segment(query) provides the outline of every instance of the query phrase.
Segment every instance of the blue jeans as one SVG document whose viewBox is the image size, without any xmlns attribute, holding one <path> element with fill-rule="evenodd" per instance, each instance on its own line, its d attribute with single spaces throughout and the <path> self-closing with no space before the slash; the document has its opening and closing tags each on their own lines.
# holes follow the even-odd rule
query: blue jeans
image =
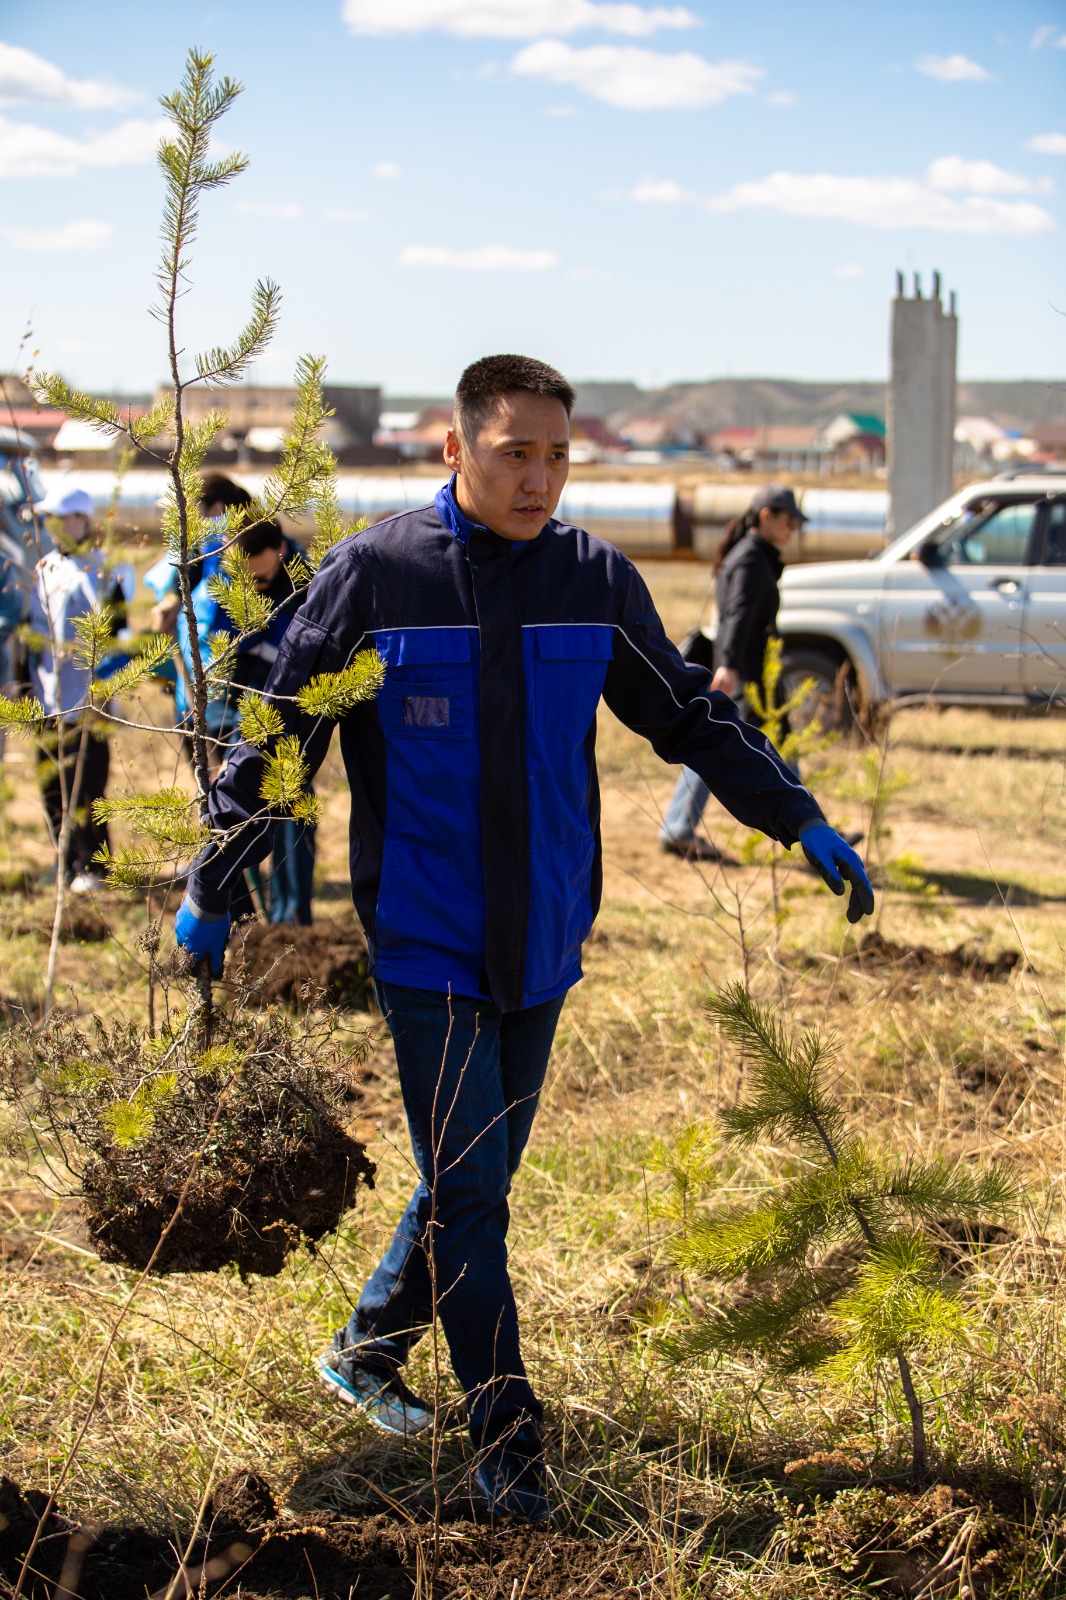
<svg viewBox="0 0 1066 1600">
<path fill-rule="evenodd" d="M 377 995 L 395 1042 L 399 1078 L 420 1180 L 385 1254 L 365 1288 L 347 1327 L 345 1345 L 358 1345 L 400 1367 L 437 1310 L 454 1370 L 466 1397 L 472 1438 L 478 1448 L 501 1434 L 522 1414 L 539 1421 L 543 1411 L 527 1379 L 520 1352 L 518 1316 L 507 1268 L 508 1192 L 530 1133 L 564 996 L 518 1012 L 502 1013 L 489 1001 L 376 982 Z"/>
</svg>

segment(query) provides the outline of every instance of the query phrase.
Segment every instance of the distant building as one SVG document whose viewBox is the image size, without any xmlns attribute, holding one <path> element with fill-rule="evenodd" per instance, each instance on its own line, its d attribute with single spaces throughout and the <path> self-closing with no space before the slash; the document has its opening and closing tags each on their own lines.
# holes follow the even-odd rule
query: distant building
<svg viewBox="0 0 1066 1600">
<path fill-rule="evenodd" d="M 390 410 L 380 413 L 372 441 L 378 446 L 389 448 L 403 460 L 441 460 L 446 437 L 452 422 L 453 409 L 450 405 L 434 404 L 415 411 Z"/>
<path fill-rule="evenodd" d="M 872 413 L 842 412 L 820 431 L 821 442 L 831 451 L 833 473 L 849 472 L 871 474 L 884 467 L 886 456 L 886 427 L 884 419 Z"/>
<path fill-rule="evenodd" d="M 249 454 L 268 455 L 277 453 L 292 421 L 296 397 L 296 388 L 244 384 L 225 389 L 209 389 L 198 385 L 185 391 L 183 399 L 184 412 L 191 422 L 201 422 L 213 408 L 226 411 L 228 426 L 220 441 L 221 451 L 247 458 Z M 324 438 L 341 460 L 347 452 L 371 447 L 380 409 L 380 389 L 328 384 L 322 391 L 326 404 L 334 413 L 324 428 Z"/>
</svg>

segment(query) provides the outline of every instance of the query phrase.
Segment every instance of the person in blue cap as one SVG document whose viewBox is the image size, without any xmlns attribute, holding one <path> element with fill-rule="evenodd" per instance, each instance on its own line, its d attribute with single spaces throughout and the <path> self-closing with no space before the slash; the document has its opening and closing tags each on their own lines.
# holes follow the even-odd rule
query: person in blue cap
<svg viewBox="0 0 1066 1600">
<path fill-rule="evenodd" d="M 556 1026 L 598 909 L 602 884 L 595 723 L 601 699 L 667 761 L 689 764 L 739 820 L 805 852 L 837 895 L 851 887 L 850 920 L 871 913 L 874 898 L 860 860 L 828 825 L 814 797 L 699 667 L 686 665 L 668 638 L 637 568 L 613 546 L 553 517 L 567 476 L 572 387 L 557 370 L 525 356 L 500 355 L 477 361 L 462 374 L 444 455 L 452 477 L 431 502 L 342 540 L 324 560 L 282 643 L 266 689 L 314 774 L 328 750 L 333 726 L 299 711 L 294 695 L 316 675 L 341 670 L 360 649 L 375 648 L 387 666 L 382 691 L 340 719 L 340 742 L 351 799 L 350 865 L 353 899 L 367 936 L 377 999 L 390 1029 L 419 1178 L 393 1239 L 317 1369 L 329 1391 L 393 1433 L 412 1434 L 432 1424 L 433 1410 L 402 1381 L 404 1362 L 437 1314 L 467 1407 L 476 1482 L 492 1509 L 542 1522 L 551 1514 L 538 1399 L 523 1362 L 516 1303 L 507 1268 L 508 1195 L 533 1123 Z M 264 752 L 246 743 L 235 750 L 210 793 L 217 838 L 194 867 L 174 930 L 191 963 L 222 971 L 232 889 L 244 866 L 269 850 L 273 824 L 261 798 Z"/>
<path fill-rule="evenodd" d="M 806 519 L 791 488 L 773 483 L 756 493 L 748 509 L 726 526 L 712 566 L 716 584 L 718 620 L 714 654 L 715 666 L 711 687 L 731 698 L 742 721 L 759 727 L 759 720 L 745 698 L 747 684 L 762 685 L 766 642 L 776 631 L 783 549 Z M 697 832 L 711 791 L 698 773 L 685 766 L 677 782 L 658 834 L 662 850 L 691 861 L 721 861 L 719 848 Z"/>
</svg>

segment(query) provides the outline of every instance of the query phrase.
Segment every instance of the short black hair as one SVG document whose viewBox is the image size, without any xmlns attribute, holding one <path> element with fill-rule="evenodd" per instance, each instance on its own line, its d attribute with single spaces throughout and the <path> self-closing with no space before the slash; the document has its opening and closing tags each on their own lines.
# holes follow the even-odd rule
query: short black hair
<svg viewBox="0 0 1066 1600">
<path fill-rule="evenodd" d="M 460 378 L 455 397 L 455 422 L 457 430 L 470 438 L 475 436 L 498 401 L 510 393 L 526 393 L 559 400 L 570 416 L 575 402 L 575 391 L 563 375 L 545 363 L 522 355 L 503 354 L 483 357 L 467 367 Z"/>
<path fill-rule="evenodd" d="M 226 509 L 242 508 L 252 503 L 252 495 L 245 489 L 223 474 L 213 474 L 204 479 L 200 499 L 201 508 L 220 503 Z"/>
<path fill-rule="evenodd" d="M 246 556 L 254 557 L 269 549 L 279 549 L 283 546 L 284 535 L 281 526 L 274 520 L 265 520 L 256 523 L 239 533 L 237 543 Z"/>
</svg>

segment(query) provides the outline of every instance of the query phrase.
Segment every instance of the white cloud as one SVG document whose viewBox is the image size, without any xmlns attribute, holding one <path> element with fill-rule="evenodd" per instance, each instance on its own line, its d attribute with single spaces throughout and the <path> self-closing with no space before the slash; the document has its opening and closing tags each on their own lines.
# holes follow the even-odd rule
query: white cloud
<svg viewBox="0 0 1066 1600">
<path fill-rule="evenodd" d="M 701 197 L 688 193 L 675 180 L 665 180 L 643 179 L 635 185 L 634 189 L 626 197 L 638 203 L 649 204 L 677 204 L 699 202 Z"/>
<path fill-rule="evenodd" d="M 791 92 L 782 90 L 769 93 L 765 96 L 765 104 L 777 107 L 794 107 L 797 103 L 797 96 Z"/>
<path fill-rule="evenodd" d="M 556 40 L 544 40 L 524 48 L 512 61 L 512 70 L 520 75 L 545 78 L 550 82 L 569 85 L 609 105 L 629 110 L 692 109 L 719 103 L 732 95 L 751 92 L 763 71 L 741 62 L 725 61 L 713 64 L 690 52 L 668 55 L 628 46 L 607 45 L 576 49 Z"/>
<path fill-rule="evenodd" d="M 104 133 L 91 135 L 81 139 L 71 138 L 34 124 L 15 122 L 0 116 L 0 177 L 71 177 L 84 168 L 145 164 L 153 160 L 159 140 L 171 127 L 166 120 L 129 120 Z"/>
<path fill-rule="evenodd" d="M 117 86 L 93 80 L 74 80 L 69 78 L 53 63 L 25 49 L 0 41 L 0 106 L 31 102 L 38 102 L 54 106 L 81 109 L 100 109 L 126 106 L 144 98 L 139 94 Z"/>
<path fill-rule="evenodd" d="M 396 162 L 386 160 L 378 163 L 373 167 L 372 172 L 374 177 L 381 180 L 390 180 L 398 178 L 401 174 L 401 168 Z"/>
<path fill-rule="evenodd" d="M 843 221 L 880 229 L 926 229 L 942 232 L 1028 236 L 1055 230 L 1055 223 L 1047 211 L 1032 202 L 999 200 L 972 193 L 960 200 L 911 178 L 879 177 L 848 177 L 824 173 L 807 175 L 777 172 L 762 180 L 743 182 L 724 194 L 710 197 L 689 192 L 672 180 L 643 179 L 628 194 L 608 196 L 644 204 L 700 206 L 718 214 L 744 210 L 765 210 L 796 217 Z"/>
<path fill-rule="evenodd" d="M 69 222 L 52 228 L 37 229 L 15 226 L 5 229 L 6 240 L 12 248 L 23 251 L 50 252 L 81 251 L 99 249 L 109 241 L 113 232 L 111 225 L 105 222 L 90 220 Z"/>
<path fill-rule="evenodd" d="M 465 37 L 528 38 L 567 35 L 592 28 L 633 37 L 645 37 L 662 28 L 685 28 L 695 25 L 698 19 L 684 7 L 641 6 L 633 3 L 599 3 L 595 0 L 344 0 L 342 15 L 351 32 L 358 34 L 385 35 L 438 30 Z"/>
<path fill-rule="evenodd" d="M 1047 23 L 1039 26 L 1035 31 L 1030 41 L 1030 48 L 1035 51 L 1048 47 L 1066 48 L 1066 32 L 1060 32 L 1060 25 L 1056 23 Z"/>
<path fill-rule="evenodd" d="M 766 210 L 789 216 L 843 221 L 879 229 L 925 229 L 939 232 L 1028 236 L 1054 231 L 1055 225 L 1047 210 L 1029 201 L 1006 201 L 975 194 L 959 200 L 914 179 L 890 177 L 849 177 L 825 173 L 805 175 L 779 171 L 762 180 L 738 184 L 726 194 L 710 198 L 706 203 L 715 213 L 749 209 Z"/>
<path fill-rule="evenodd" d="M 995 82 L 994 76 L 979 64 L 962 54 L 954 54 L 949 56 L 926 55 L 919 58 L 915 63 L 915 69 L 925 75 L 944 82 Z"/>
<path fill-rule="evenodd" d="M 864 276 L 865 270 L 861 265 L 850 263 L 843 263 L 836 268 L 834 275 L 839 278 L 851 280 L 860 278 Z"/>
<path fill-rule="evenodd" d="M 1066 134 L 1053 132 L 1032 137 L 1026 142 L 1026 149 L 1039 153 L 1051 155 L 1066 155 Z"/>
<path fill-rule="evenodd" d="M 234 208 L 235 212 L 242 215 L 257 216 L 279 220 L 290 220 L 298 218 L 302 215 L 302 208 L 296 203 L 286 203 L 260 202 L 245 200 L 235 202 Z"/>
<path fill-rule="evenodd" d="M 926 172 L 926 182 L 936 190 L 984 194 L 1048 192 L 1053 186 L 1045 179 L 1034 182 L 1017 173 L 1003 169 L 985 160 L 967 160 L 954 155 L 936 158 Z"/>
<path fill-rule="evenodd" d="M 559 263 L 555 253 L 546 249 L 524 251 L 498 245 L 462 250 L 439 246 L 422 246 L 414 245 L 402 250 L 398 259 L 401 266 L 441 268 L 480 272 L 493 271 L 518 271 L 527 272 L 549 270 Z"/>
</svg>

